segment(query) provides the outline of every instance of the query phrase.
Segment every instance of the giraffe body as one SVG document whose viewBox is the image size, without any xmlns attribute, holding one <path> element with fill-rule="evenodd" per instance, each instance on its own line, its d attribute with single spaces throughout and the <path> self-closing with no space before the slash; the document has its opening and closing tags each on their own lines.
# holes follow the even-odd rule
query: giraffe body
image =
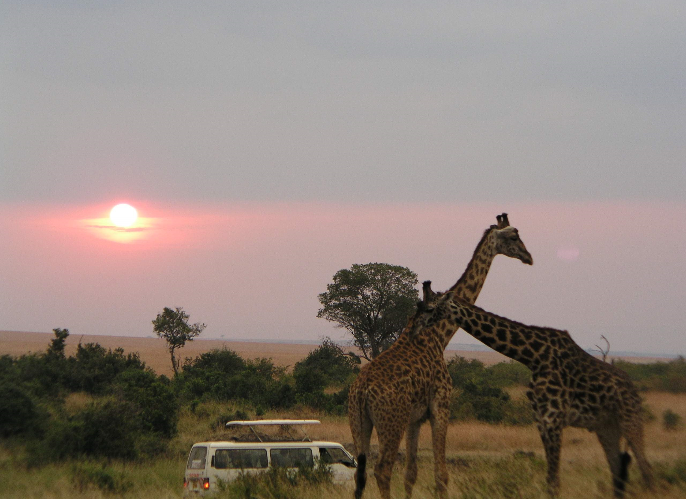
<svg viewBox="0 0 686 499">
<path fill-rule="evenodd" d="M 358 462 L 366 463 L 357 469 L 355 498 L 361 498 L 365 483 L 365 470 L 372 431 L 376 427 L 380 445 L 379 454 L 374 473 L 382 498 L 390 499 L 390 483 L 392 471 L 403 436 L 407 431 L 407 465 L 405 477 L 406 496 L 410 498 L 417 476 L 417 450 L 420 425 L 429 419 L 431 425 L 436 487 L 439 497 L 447 496 L 448 475 L 445 463 L 445 447 L 452 382 L 444 359 L 444 349 L 458 328 L 437 335 L 412 327 L 414 317 L 395 343 L 363 368 L 351 387 L 349 395 L 349 420 Z M 533 261 L 516 229 L 509 226 L 506 214 L 498 216 L 498 224 L 487 229 L 463 275 L 453 287 L 444 294 L 435 294 L 425 287 L 424 302 L 428 307 L 442 295 L 450 299 L 457 297 L 474 302 L 482 288 L 492 262 L 497 254 L 503 254 L 531 265 Z"/>
<path fill-rule="evenodd" d="M 465 301 L 441 299 L 429 305 L 421 305 L 412 327 L 419 330 L 432 330 L 440 336 L 443 331 L 459 327 L 495 350 L 531 368 L 532 376 L 527 394 L 532 406 L 545 451 L 548 466 L 547 479 L 550 495 L 557 495 L 560 486 L 559 475 L 562 430 L 567 426 L 585 428 L 597 434 L 611 470 L 615 495 L 621 498 L 626 484 L 629 455 L 620 451 L 620 438 L 624 437 L 636 458 L 645 482 L 649 487 L 652 482 L 652 470 L 645 456 L 641 401 L 635 386 L 623 371 L 590 355 L 575 343 L 567 331 L 525 325 L 485 311 Z"/>
</svg>

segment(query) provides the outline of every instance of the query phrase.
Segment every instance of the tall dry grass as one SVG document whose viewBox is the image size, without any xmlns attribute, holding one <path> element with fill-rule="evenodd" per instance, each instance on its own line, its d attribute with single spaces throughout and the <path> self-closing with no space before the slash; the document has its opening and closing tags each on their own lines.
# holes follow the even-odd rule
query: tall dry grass
<svg viewBox="0 0 686 499">
<path fill-rule="evenodd" d="M 222 414 L 236 411 L 236 407 L 215 403 L 198 405 L 194 412 L 184 408 L 179 423 L 179 434 L 172 442 L 166 456 L 138 464 L 114 462 L 72 462 L 28 467 L 19 451 L 0 450 L 0 496 L 10 498 L 80 499 L 121 497 L 129 499 L 181 497 L 184 466 L 187 453 L 193 442 L 227 436 L 216 421 Z M 545 498 L 545 464 L 543 448 L 534 426 L 517 427 L 468 422 L 452 424 L 449 428 L 447 454 L 450 475 L 449 498 Z M 686 497 L 686 429 L 671 432 L 662 427 L 660 415 L 668 408 L 686 420 L 686 395 L 646 393 L 645 405 L 657 418 L 646 425 L 647 454 L 658 476 L 658 487 L 653 491 L 644 491 L 641 486 L 637 467 L 633 463 L 630 469 L 629 497 L 664 498 Z M 586 431 L 569 428 L 564 431 L 561 469 L 562 499 L 586 497 L 592 498 L 611 497 L 610 478 L 604 455 L 594 435 Z M 323 424 L 306 429 L 311 438 L 352 443 L 346 417 L 325 416 L 308 409 L 300 409 L 287 413 L 266 413 L 261 418 L 312 418 L 321 420 Z M 420 434 L 419 457 L 420 472 L 414 496 L 418 498 L 432 497 L 434 484 L 430 426 L 425 424 Z M 346 488 L 329 485 L 304 487 L 297 489 L 297 496 L 304 499 L 324 497 L 335 499 L 352 497 L 352 484 Z M 117 490 L 108 493 L 92 483 L 83 483 L 84 470 L 92 472 L 101 468 L 115 479 Z M 395 470 L 392 487 L 394 497 L 404 497 L 402 455 Z M 365 498 L 375 499 L 379 498 L 371 466 Z M 76 406 L 85 403 L 87 398 L 77 395 L 67 402 Z M 379 444 L 374 436 L 372 446 Z"/>
</svg>

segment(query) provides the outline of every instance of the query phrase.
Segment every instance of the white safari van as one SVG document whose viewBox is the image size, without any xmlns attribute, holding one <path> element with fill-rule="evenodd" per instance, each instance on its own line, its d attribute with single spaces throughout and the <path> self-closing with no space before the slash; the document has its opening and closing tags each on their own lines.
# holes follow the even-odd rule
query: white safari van
<svg viewBox="0 0 686 499">
<path fill-rule="evenodd" d="M 227 441 L 210 441 L 197 443 L 192 446 L 187 463 L 184 480 L 184 497 L 193 497 L 208 494 L 217 491 L 219 481 L 228 482 L 235 480 L 241 473 L 259 473 L 267 471 L 271 467 L 297 468 L 303 466 L 312 466 L 318 461 L 329 466 L 332 472 L 334 483 L 353 483 L 356 462 L 340 443 L 324 441 L 312 441 L 301 428 L 304 438 L 298 439 L 292 436 L 291 430 L 292 426 L 299 426 L 320 424 L 319 420 L 261 420 L 259 421 L 231 421 L 226 424 L 227 428 L 240 428 L 249 429 L 249 435 Z M 281 431 L 281 437 L 271 437 L 259 431 L 266 426 L 277 426 Z"/>
</svg>

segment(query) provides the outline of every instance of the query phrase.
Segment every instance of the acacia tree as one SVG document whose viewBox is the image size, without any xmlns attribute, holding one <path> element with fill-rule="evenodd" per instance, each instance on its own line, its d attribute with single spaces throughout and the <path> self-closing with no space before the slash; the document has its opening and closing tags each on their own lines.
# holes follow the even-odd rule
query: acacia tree
<svg viewBox="0 0 686 499">
<path fill-rule="evenodd" d="M 172 366 L 175 376 L 178 372 L 179 360 L 176 356 L 176 350 L 185 346 L 186 341 L 191 341 L 203 331 L 206 326 L 205 324 L 197 323 L 190 325 L 188 323 L 189 316 L 181 307 L 177 307 L 175 310 L 165 307 L 162 313 L 158 314 L 155 320 L 152 321 L 154 332 L 161 338 L 166 340 L 171 357 Z"/>
<path fill-rule="evenodd" d="M 355 264 L 349 269 L 338 270 L 333 278 L 333 283 L 327 285 L 327 291 L 319 295 L 319 300 L 323 307 L 318 312 L 317 316 L 336 323 L 340 327 L 346 329 L 353 337 L 353 344 L 361 349 L 363 357 L 371 361 L 395 341 L 406 325 L 409 317 L 414 313 L 418 297 L 418 293 L 415 287 L 418 281 L 415 273 L 405 267 L 381 263 L 368 264 Z"/>
</svg>

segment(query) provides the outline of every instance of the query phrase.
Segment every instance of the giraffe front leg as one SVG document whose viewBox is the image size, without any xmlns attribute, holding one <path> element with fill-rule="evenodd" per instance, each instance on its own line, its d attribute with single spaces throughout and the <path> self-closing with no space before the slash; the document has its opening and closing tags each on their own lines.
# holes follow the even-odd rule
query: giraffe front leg
<svg viewBox="0 0 686 499">
<path fill-rule="evenodd" d="M 421 420 L 420 422 L 410 423 L 407 435 L 407 461 L 405 479 L 405 486 L 406 498 L 411 499 L 413 488 L 416 482 L 418 472 L 417 457 L 419 434 L 421 426 Z"/>
<path fill-rule="evenodd" d="M 556 424 L 546 424 L 544 421 L 540 426 L 540 433 L 543 445 L 545 450 L 547 463 L 547 483 L 548 493 L 551 497 L 555 497 L 559 496 L 560 484 L 559 472 L 561 449 L 561 439 L 562 429 L 560 425 Z"/>
<path fill-rule="evenodd" d="M 447 498 L 448 474 L 446 463 L 446 443 L 449 414 L 449 396 L 446 392 L 442 394 L 437 394 L 431 404 L 431 411 L 430 420 L 432 431 L 432 440 L 434 459 L 434 467 L 436 490 L 439 498 L 443 499 Z"/>
</svg>

